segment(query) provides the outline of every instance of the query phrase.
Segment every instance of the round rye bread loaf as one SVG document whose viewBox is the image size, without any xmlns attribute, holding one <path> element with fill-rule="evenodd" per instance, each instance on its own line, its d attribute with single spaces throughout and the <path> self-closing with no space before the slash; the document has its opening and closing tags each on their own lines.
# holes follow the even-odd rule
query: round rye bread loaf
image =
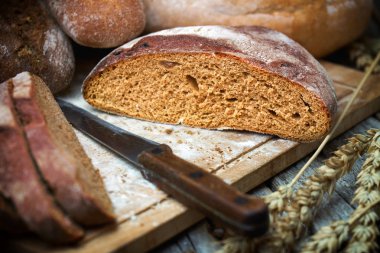
<svg viewBox="0 0 380 253">
<path fill-rule="evenodd" d="M 201 26 L 169 29 L 138 38 L 114 50 L 97 65 L 85 80 L 83 86 L 83 96 L 92 106 L 105 111 L 151 121 L 174 124 L 182 124 L 195 127 L 218 129 L 232 129 L 252 131 L 276 135 L 281 137 L 304 142 L 314 141 L 323 137 L 330 129 L 337 107 L 336 98 L 332 83 L 320 63 L 302 47 L 282 33 L 261 27 L 242 27 Z"/>
</svg>

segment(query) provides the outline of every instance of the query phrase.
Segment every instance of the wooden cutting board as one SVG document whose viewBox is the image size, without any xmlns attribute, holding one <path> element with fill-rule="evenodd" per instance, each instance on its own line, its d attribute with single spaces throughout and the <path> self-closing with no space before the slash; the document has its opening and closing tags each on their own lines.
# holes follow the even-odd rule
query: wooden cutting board
<svg viewBox="0 0 380 253">
<path fill-rule="evenodd" d="M 99 59 L 78 61 L 77 71 L 73 84 L 61 97 L 75 104 L 124 129 L 158 142 L 169 144 L 177 155 L 214 173 L 243 191 L 247 191 L 260 184 L 296 161 L 300 159 L 317 147 L 319 143 L 300 144 L 296 142 L 281 139 L 270 136 L 246 132 L 209 130 L 153 123 L 103 113 L 93 110 L 82 98 L 80 92 L 81 82 Z M 201 214 L 186 208 L 160 191 L 153 185 L 142 178 L 138 170 L 83 135 L 77 131 L 78 136 L 86 151 L 101 174 L 116 211 L 117 217 L 117 226 L 109 226 L 89 231 L 84 239 L 78 244 L 67 247 L 52 247 L 33 237 L 10 240 L 11 247 L 15 247 L 34 252 L 106 252 L 118 250 L 124 250 L 128 252 L 145 252 L 182 231 L 203 218 Z M 380 109 L 380 76 L 372 76 L 356 101 L 352 109 L 339 128 L 339 134 Z M 344 107 L 364 73 L 328 62 L 322 62 L 333 80 L 339 102 L 339 112 Z"/>
</svg>

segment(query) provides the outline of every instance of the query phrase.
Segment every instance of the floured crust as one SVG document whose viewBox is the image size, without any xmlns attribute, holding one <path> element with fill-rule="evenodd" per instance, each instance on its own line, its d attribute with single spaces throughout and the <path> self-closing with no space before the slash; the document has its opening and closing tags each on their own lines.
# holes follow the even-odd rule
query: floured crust
<svg viewBox="0 0 380 253">
<path fill-rule="evenodd" d="M 90 47 L 101 48 L 116 47 L 136 37 L 143 31 L 145 24 L 145 17 L 141 0 L 112 0 L 104 1 L 80 0 L 72 0 L 68 1 L 62 0 L 46 0 L 48 6 L 60 25 L 71 38 L 79 44 Z"/>
<path fill-rule="evenodd" d="M 282 32 L 302 45 L 316 57 L 321 57 L 330 53 L 359 36 L 365 29 L 371 16 L 372 0 L 333 0 L 329 1 L 319 0 L 305 1 L 294 0 L 290 1 L 274 0 L 263 1 L 255 0 L 178 0 L 174 1 L 160 0 L 143 0 L 147 19 L 146 31 L 151 32 L 181 26 L 212 25 L 223 25 L 232 26 L 251 25 L 264 26 Z"/>
<path fill-rule="evenodd" d="M 143 57 L 153 57 L 157 55 L 180 55 L 184 58 L 191 54 L 208 55 L 212 57 L 218 57 L 229 58 L 258 71 L 290 82 L 301 91 L 306 90 L 321 106 L 321 110 L 325 110 L 330 123 L 337 110 L 335 94 L 331 82 L 322 66 L 304 49 L 298 44 L 282 34 L 262 27 L 242 27 L 236 28 L 216 26 L 206 26 L 202 27 L 190 27 L 176 28 L 155 33 L 136 39 L 115 50 L 102 60 L 94 69 L 86 79 L 83 86 L 83 91 L 85 99 L 96 107 L 101 108 L 100 104 L 95 105 L 88 96 L 87 90 L 91 83 L 103 74 L 108 75 L 109 71 L 121 64 Z M 218 128 L 228 127 L 230 126 L 219 126 Z"/>
</svg>

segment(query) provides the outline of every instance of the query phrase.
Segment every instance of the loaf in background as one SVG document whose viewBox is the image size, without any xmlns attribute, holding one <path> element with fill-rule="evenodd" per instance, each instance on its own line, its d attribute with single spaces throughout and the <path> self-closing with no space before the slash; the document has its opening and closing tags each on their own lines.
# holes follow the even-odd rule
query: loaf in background
<svg viewBox="0 0 380 253">
<path fill-rule="evenodd" d="M 72 38 L 77 43 L 84 46 L 98 48 L 106 48 L 118 46 L 138 36 L 143 30 L 145 26 L 145 17 L 141 0 L 112 0 L 104 1 L 82 0 L 44 0 L 49 7 L 51 12 L 68 36 Z"/>
<path fill-rule="evenodd" d="M 177 28 L 161 31 L 134 40 L 113 51 L 98 64 L 84 81 L 83 88 L 83 97 L 94 107 L 105 111 L 151 121 L 214 129 L 237 129 L 272 134 L 289 139 L 306 142 L 322 138 L 330 129 L 337 107 L 335 94 L 331 81 L 318 61 L 297 43 L 281 33 L 261 27 L 244 27 L 201 26 Z"/>
<path fill-rule="evenodd" d="M 330 1 L 320 0 L 307 1 L 303 0 L 292 0 L 288 1 L 278 0 L 269 0 L 265 1 L 257 0 L 180 0 L 173 1 L 162 0 L 144 0 L 147 21 L 146 31 L 151 32 L 179 26 L 212 25 L 244 26 L 251 25 L 264 26 L 284 33 L 302 45 L 312 54 L 316 57 L 321 57 L 333 52 L 356 38 L 365 30 L 371 15 L 372 0 L 334 0 Z"/>
<path fill-rule="evenodd" d="M 41 2 L 37 0 L 5 0 L 1 2 L 0 15 L 0 83 L 23 71 L 29 71 L 40 76 L 46 82 L 53 93 L 57 93 L 67 87 L 70 83 L 72 79 L 74 71 L 74 57 L 70 42 Z"/>
</svg>

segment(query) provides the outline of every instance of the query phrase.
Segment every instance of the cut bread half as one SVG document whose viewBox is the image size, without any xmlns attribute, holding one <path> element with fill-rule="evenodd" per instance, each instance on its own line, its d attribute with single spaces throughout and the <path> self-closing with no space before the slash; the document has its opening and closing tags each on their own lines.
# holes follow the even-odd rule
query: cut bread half
<svg viewBox="0 0 380 253">
<path fill-rule="evenodd" d="M 46 240 L 55 243 L 67 243 L 77 241 L 84 235 L 84 231 L 70 220 L 62 211 L 51 196 L 39 175 L 38 167 L 35 164 L 29 152 L 29 148 L 24 136 L 23 130 L 19 123 L 13 104 L 11 97 L 13 87 L 11 80 L 0 84 L 0 184 L 0 193 L 11 201 L 20 216 L 31 231 L 33 231 Z"/>
<path fill-rule="evenodd" d="M 27 72 L 22 72 L 12 79 L 14 87 L 12 97 L 27 139 L 30 147 L 30 151 L 36 163 L 40 170 L 42 176 L 56 200 L 67 214 L 77 223 L 86 226 L 98 225 L 114 221 L 113 208 L 98 171 L 94 168 L 89 158 L 86 154 L 78 140 L 72 128 L 65 118 L 50 91 L 43 81 L 38 77 Z"/>
<path fill-rule="evenodd" d="M 105 111 L 151 121 L 174 124 L 182 124 L 195 127 L 218 129 L 236 129 L 271 134 L 296 141 L 309 142 L 319 139 L 326 135 L 331 127 L 337 106 L 335 94 L 332 83 L 322 66 L 301 46 L 281 33 L 261 27 L 241 27 L 203 26 L 176 28 L 157 32 L 134 40 L 115 50 L 102 60 L 87 77 L 83 85 L 83 95 L 87 102 L 96 108 Z"/>
</svg>

